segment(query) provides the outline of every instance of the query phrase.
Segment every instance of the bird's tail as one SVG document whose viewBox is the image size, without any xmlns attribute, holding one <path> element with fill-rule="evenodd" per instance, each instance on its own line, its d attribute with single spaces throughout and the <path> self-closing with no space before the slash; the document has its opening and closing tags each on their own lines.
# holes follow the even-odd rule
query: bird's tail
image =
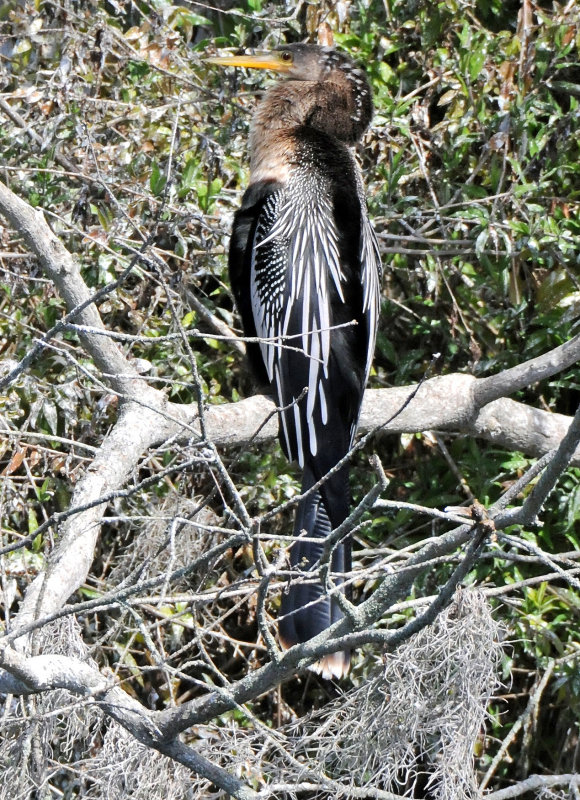
<svg viewBox="0 0 580 800">
<path fill-rule="evenodd" d="M 326 538 L 347 516 L 349 504 L 348 469 L 344 468 L 330 478 L 319 491 L 311 492 L 298 506 L 294 530 L 295 539 L 290 554 L 291 566 L 302 571 L 318 570 Z M 296 582 L 291 584 L 282 597 L 279 627 L 280 640 L 284 648 L 307 641 L 344 616 L 335 598 L 328 596 L 320 582 Z M 341 651 L 325 656 L 311 667 L 325 678 L 341 678 L 347 673 L 350 662 L 350 651 Z M 351 541 L 347 539 L 336 546 L 332 554 L 331 573 L 345 573 L 351 570 Z M 316 482 L 312 473 L 307 467 L 303 475 L 302 492 L 306 492 Z"/>
</svg>

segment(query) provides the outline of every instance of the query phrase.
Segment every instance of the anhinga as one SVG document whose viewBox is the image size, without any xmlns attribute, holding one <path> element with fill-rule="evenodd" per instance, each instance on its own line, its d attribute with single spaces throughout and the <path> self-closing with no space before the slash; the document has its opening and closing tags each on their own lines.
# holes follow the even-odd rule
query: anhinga
<svg viewBox="0 0 580 800">
<path fill-rule="evenodd" d="M 291 566 L 305 570 L 318 568 L 326 536 L 346 519 L 349 511 L 349 469 L 346 463 L 328 475 L 351 449 L 373 355 L 379 309 L 380 258 L 376 239 L 368 218 L 360 170 L 350 147 L 358 141 L 373 117 L 371 92 L 364 72 L 345 55 L 330 48 L 293 43 L 264 54 L 210 58 L 210 63 L 275 70 L 286 78 L 268 91 L 254 115 L 250 140 L 250 183 L 234 221 L 229 258 L 231 284 L 246 336 L 261 338 L 260 344 L 248 344 L 248 355 L 259 382 L 268 384 L 279 408 L 281 445 L 288 460 L 296 460 L 303 469 L 302 493 L 308 493 L 297 508 Z M 310 639 L 343 616 L 335 598 L 329 598 L 320 582 L 292 583 L 282 598 L 279 632 L 284 648 Z M 326 677 L 345 675 L 351 655 L 340 651 L 322 659 L 315 668 Z M 330 565 L 334 574 L 351 570 L 351 545 L 348 539 L 335 547 Z M 309 490 L 327 476 L 318 489 Z"/>
</svg>

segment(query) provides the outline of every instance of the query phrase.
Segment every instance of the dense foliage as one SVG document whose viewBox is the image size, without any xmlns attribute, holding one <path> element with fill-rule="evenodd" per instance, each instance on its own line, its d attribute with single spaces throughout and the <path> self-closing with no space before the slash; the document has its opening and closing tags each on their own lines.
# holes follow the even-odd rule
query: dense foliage
<svg viewBox="0 0 580 800">
<path fill-rule="evenodd" d="M 95 290 L 110 287 L 98 309 L 111 331 L 136 337 L 125 345 L 147 379 L 177 402 L 197 401 L 191 352 L 176 333 L 189 331 L 205 403 L 225 403 L 254 393 L 242 356 L 228 334 L 240 330 L 227 280 L 226 255 L 231 218 L 247 180 L 247 129 L 257 97 L 269 77 L 211 68 L 201 58 L 217 48 L 266 47 L 286 41 L 315 40 L 322 25 L 330 25 L 337 43 L 367 67 L 377 112 L 360 150 L 371 214 L 384 252 L 384 297 L 372 386 L 413 384 L 428 375 L 458 371 L 487 375 L 545 352 L 580 332 L 580 11 L 576 2 L 521 4 L 496 0 L 400 0 L 270 4 L 260 1 L 171 4 L 162 0 L 127 2 L 0 2 L 0 146 L 2 179 L 31 204 L 43 210 Z M 578 770 L 580 614 L 579 595 L 562 580 L 545 579 L 504 592 L 501 588 L 550 571 L 538 557 L 509 550 L 497 544 L 468 579 L 497 589 L 495 613 L 505 628 L 504 694 L 496 698 L 480 758 L 483 773 L 519 716 L 549 664 L 552 677 L 507 758 L 496 767 L 494 782 L 538 772 Z M 8 541 L 33 532 L 52 513 L 66 508 L 77 476 L 115 418 L 117 399 L 98 381 L 74 331 L 60 332 L 0 399 L 1 427 L 22 432 L 1 444 L 3 536 Z M 389 497 L 438 507 L 496 500 L 532 461 L 472 439 L 433 432 L 374 441 L 390 479 Z M 145 457 L 135 481 L 175 468 L 143 491 L 112 503 L 86 597 L 97 596 L 162 546 L 162 526 L 140 545 L 144 516 L 170 514 L 205 496 L 207 523 L 217 525 L 225 512 L 209 471 L 179 472 L 188 453 L 170 446 Z M 213 678 L 191 678 L 204 655 L 190 629 L 190 608 L 176 597 L 163 611 L 157 645 L 183 665 L 179 676 L 166 683 L 142 630 L 112 613 L 89 615 L 84 622 L 95 641 L 95 655 L 125 678 L 128 690 L 152 704 L 187 699 Z M 9 364 L 20 359 L 64 313 L 64 305 L 9 227 L 0 225 L 0 354 Z M 230 472 L 252 514 L 268 510 L 297 493 L 297 477 L 275 446 L 225 454 Z M 544 511 L 541 525 L 523 536 L 544 550 L 578 557 L 580 530 L 580 468 L 570 468 Z M 371 548 L 407 547 L 440 530 L 437 522 L 424 523 L 407 509 L 375 516 L 358 536 L 363 566 L 372 563 Z M 580 398 L 577 369 L 522 391 L 517 399 L 558 413 L 573 414 Z M 290 716 L 333 692 L 304 678 L 253 710 L 266 718 Z M 32 547 L 5 557 L 3 594 L 18 597 L 20 576 L 36 572 L 49 542 L 39 535 Z M 255 642 L 252 598 L 234 605 L 224 598 L 220 625 L 235 641 Z M 236 677 L 262 657 L 260 647 L 240 652 L 224 641 L 211 656 L 229 676 Z M 251 554 L 242 548 L 213 577 L 224 588 L 251 566 Z M 355 500 L 370 486 L 367 450 L 356 457 L 353 488 Z M 354 681 L 362 682 L 374 655 L 365 652 L 354 666 Z M 435 592 L 450 566 L 425 576 L 424 593 Z M 276 518 L 276 531 L 286 531 L 291 511 Z M 371 578 L 356 588 L 360 594 L 373 590 Z"/>
</svg>

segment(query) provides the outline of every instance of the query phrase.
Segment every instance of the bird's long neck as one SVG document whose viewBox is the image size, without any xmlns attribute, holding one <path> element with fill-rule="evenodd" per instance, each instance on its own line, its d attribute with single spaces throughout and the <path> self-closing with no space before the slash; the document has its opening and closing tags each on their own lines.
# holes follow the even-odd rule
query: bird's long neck
<svg viewBox="0 0 580 800">
<path fill-rule="evenodd" d="M 370 91 L 362 73 L 357 70 L 347 73 L 337 69 L 323 81 L 307 81 L 289 80 L 278 84 L 268 91 L 256 112 L 253 121 L 250 141 L 251 155 L 251 181 L 272 180 L 285 182 L 292 162 L 297 139 L 301 129 L 307 128 L 333 138 L 339 148 L 340 143 L 351 145 L 357 142 L 368 125 L 372 115 L 372 105 Z"/>
</svg>

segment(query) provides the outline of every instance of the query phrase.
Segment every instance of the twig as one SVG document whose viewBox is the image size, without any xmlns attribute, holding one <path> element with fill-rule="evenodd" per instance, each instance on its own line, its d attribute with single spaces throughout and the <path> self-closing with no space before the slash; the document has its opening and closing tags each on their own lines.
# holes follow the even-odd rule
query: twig
<svg viewBox="0 0 580 800">
<path fill-rule="evenodd" d="M 455 461 L 452 457 L 441 436 L 436 433 L 431 433 L 435 440 L 437 445 L 451 470 L 458 481 L 460 486 L 468 500 L 472 503 L 475 499 L 475 496 L 472 492 L 465 478 L 460 471 Z"/>
<path fill-rule="evenodd" d="M 580 776 L 577 772 L 573 774 L 551 775 L 533 775 L 526 779 L 514 785 L 485 795 L 485 800 L 510 800 L 537 789 L 550 788 L 559 786 L 580 787 Z"/>
<path fill-rule="evenodd" d="M 485 790 L 494 774 L 508 750 L 510 746 L 514 741 L 525 722 L 534 712 L 549 681 L 555 665 L 553 659 L 549 663 L 543 675 L 532 692 L 525 710 L 515 723 L 506 737 L 481 782 L 479 788 L 482 793 Z M 493 793 L 485 797 L 494 797 L 498 800 L 498 793 Z M 505 797 L 518 796 L 517 795 L 505 795 Z"/>
<path fill-rule="evenodd" d="M 259 533 L 256 525 L 252 535 L 252 545 L 254 560 L 260 579 L 257 592 L 257 606 L 256 615 L 260 632 L 266 644 L 270 658 L 274 661 L 278 661 L 280 657 L 280 650 L 271 632 L 266 619 L 265 603 L 267 598 L 268 588 L 272 578 L 281 567 L 284 559 L 284 551 L 279 552 L 277 563 L 273 568 L 268 562 L 259 538 Z"/>
<path fill-rule="evenodd" d="M 576 590 L 580 591 L 580 581 L 573 577 L 568 570 L 563 569 L 556 563 L 556 559 L 553 558 L 539 547 L 533 543 L 504 533 L 498 533 L 498 539 L 518 548 L 524 549 L 536 555 L 541 562 L 552 569 L 557 574 L 569 582 Z"/>
</svg>

